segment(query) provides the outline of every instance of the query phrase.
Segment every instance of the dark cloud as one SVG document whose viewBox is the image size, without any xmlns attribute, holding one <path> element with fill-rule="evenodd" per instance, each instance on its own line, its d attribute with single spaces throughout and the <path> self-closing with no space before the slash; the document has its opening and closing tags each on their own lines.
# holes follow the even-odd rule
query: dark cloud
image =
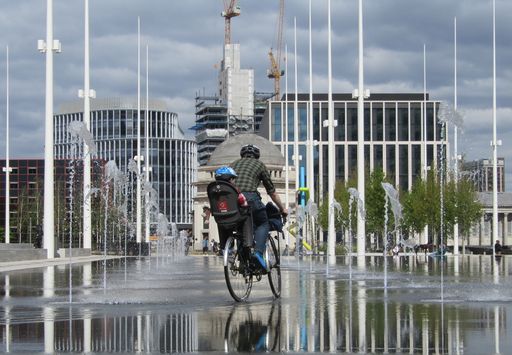
<svg viewBox="0 0 512 355">
<path fill-rule="evenodd" d="M 372 92 L 423 92 L 423 43 L 427 49 L 427 88 L 432 98 L 453 102 L 453 18 L 457 16 L 458 34 L 458 104 L 466 113 L 466 126 L 458 148 L 470 158 L 491 157 L 489 142 L 492 138 L 492 2 L 480 0 L 436 0 L 422 1 L 400 0 L 365 0 L 364 5 L 365 84 Z M 142 74 L 145 78 L 145 47 L 149 45 L 150 61 L 150 95 L 165 100 L 171 110 L 177 112 L 183 129 L 187 130 L 194 122 L 194 97 L 199 92 L 212 93 L 216 91 L 217 72 L 214 66 L 221 60 L 224 31 L 224 21 L 220 14 L 223 4 L 221 0 L 90 0 L 91 60 L 91 85 L 100 97 L 117 96 L 136 96 L 137 89 L 137 16 L 141 17 L 142 45 Z M 0 82 L 5 82 L 5 46 L 9 44 L 11 57 L 11 156 L 41 156 L 43 144 L 44 116 L 45 56 L 37 52 L 37 40 L 46 37 L 46 1 L 3 1 L 0 14 Z M 255 69 L 255 86 L 257 91 L 272 91 L 273 84 L 265 75 L 269 65 L 268 51 L 275 41 L 278 0 L 239 0 L 243 15 L 232 20 L 232 40 L 241 44 L 242 67 Z M 62 41 L 63 53 L 55 56 L 55 109 L 63 102 L 75 99 L 78 91 L 83 85 L 83 1 L 54 0 L 54 36 Z M 357 86 L 357 10 L 357 1 L 332 0 L 334 90 L 350 91 Z M 512 128 L 510 123 L 512 92 L 512 50 L 509 46 L 512 26 L 506 15 L 512 13 L 512 2 L 497 0 L 497 93 L 499 134 L 504 142 L 498 153 L 509 160 L 512 147 L 505 139 Z M 284 41 L 288 46 L 288 81 L 290 92 L 294 86 L 294 59 L 293 22 L 297 21 L 297 35 L 298 87 L 301 92 L 309 88 L 308 21 L 308 0 L 287 0 L 284 23 Z M 313 85 L 316 91 L 327 91 L 327 0 L 313 0 Z M 5 85 L 0 84 L 0 137 L 5 137 Z M 0 144 L 0 157 L 4 154 L 4 140 Z"/>
</svg>

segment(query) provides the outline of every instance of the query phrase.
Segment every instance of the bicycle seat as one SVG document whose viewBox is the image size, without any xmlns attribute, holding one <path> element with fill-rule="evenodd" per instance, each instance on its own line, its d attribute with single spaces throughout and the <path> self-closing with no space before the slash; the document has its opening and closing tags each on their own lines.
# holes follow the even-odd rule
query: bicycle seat
<svg viewBox="0 0 512 355">
<path fill-rule="evenodd" d="M 241 208 L 238 204 L 238 192 L 232 184 L 224 181 L 213 181 L 207 187 L 207 194 L 209 199 L 211 212 L 217 224 L 223 228 L 228 229 L 233 229 L 238 227 L 243 222 L 244 222 L 248 215 L 248 208 Z"/>
</svg>

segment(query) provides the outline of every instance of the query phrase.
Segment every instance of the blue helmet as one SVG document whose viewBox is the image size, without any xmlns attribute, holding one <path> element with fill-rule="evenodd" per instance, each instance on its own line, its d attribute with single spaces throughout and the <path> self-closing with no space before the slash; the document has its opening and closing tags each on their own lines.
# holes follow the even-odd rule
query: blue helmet
<svg viewBox="0 0 512 355">
<path fill-rule="evenodd" d="M 222 166 L 215 171 L 215 179 L 218 180 L 223 180 L 227 181 L 231 179 L 231 178 L 235 178 L 238 176 L 237 175 L 234 169 L 230 167 L 226 166 Z"/>
</svg>

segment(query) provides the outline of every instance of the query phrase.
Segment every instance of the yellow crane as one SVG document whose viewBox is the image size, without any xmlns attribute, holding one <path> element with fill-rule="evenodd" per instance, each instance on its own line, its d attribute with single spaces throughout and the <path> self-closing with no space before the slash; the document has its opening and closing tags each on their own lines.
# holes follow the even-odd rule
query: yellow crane
<svg viewBox="0 0 512 355">
<path fill-rule="evenodd" d="M 231 17 L 235 17 L 240 15 L 240 8 L 237 4 L 237 0 L 224 0 L 224 10 L 221 14 L 225 19 L 225 44 L 230 44 L 231 42 Z"/>
<path fill-rule="evenodd" d="M 280 79 L 286 73 L 280 68 L 281 62 L 282 39 L 283 31 L 284 7 L 284 0 L 279 0 L 279 12 L 276 29 L 275 47 L 270 49 L 269 53 L 268 53 L 270 61 L 270 69 L 267 70 L 267 77 L 274 80 L 274 97 L 277 97 L 278 101 L 280 98 Z M 273 51 L 275 48 L 275 56 Z"/>
</svg>

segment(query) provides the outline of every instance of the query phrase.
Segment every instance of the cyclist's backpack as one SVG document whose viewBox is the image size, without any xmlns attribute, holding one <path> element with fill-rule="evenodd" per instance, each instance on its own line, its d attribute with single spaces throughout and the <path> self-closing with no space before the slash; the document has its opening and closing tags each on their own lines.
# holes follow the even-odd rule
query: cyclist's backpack
<svg viewBox="0 0 512 355">
<path fill-rule="evenodd" d="M 239 193 L 233 185 L 224 181 L 213 181 L 207 187 L 207 194 L 209 199 L 211 212 L 217 224 L 224 229 L 235 229 L 243 222 L 244 222 L 248 215 L 248 209 L 239 207 L 238 198 Z"/>
<path fill-rule="evenodd" d="M 267 215 L 270 228 L 270 231 L 274 231 L 281 232 L 282 234 L 283 222 L 282 217 L 280 212 L 277 206 L 271 202 L 268 202 L 265 207 L 266 207 L 266 213 Z"/>
</svg>

